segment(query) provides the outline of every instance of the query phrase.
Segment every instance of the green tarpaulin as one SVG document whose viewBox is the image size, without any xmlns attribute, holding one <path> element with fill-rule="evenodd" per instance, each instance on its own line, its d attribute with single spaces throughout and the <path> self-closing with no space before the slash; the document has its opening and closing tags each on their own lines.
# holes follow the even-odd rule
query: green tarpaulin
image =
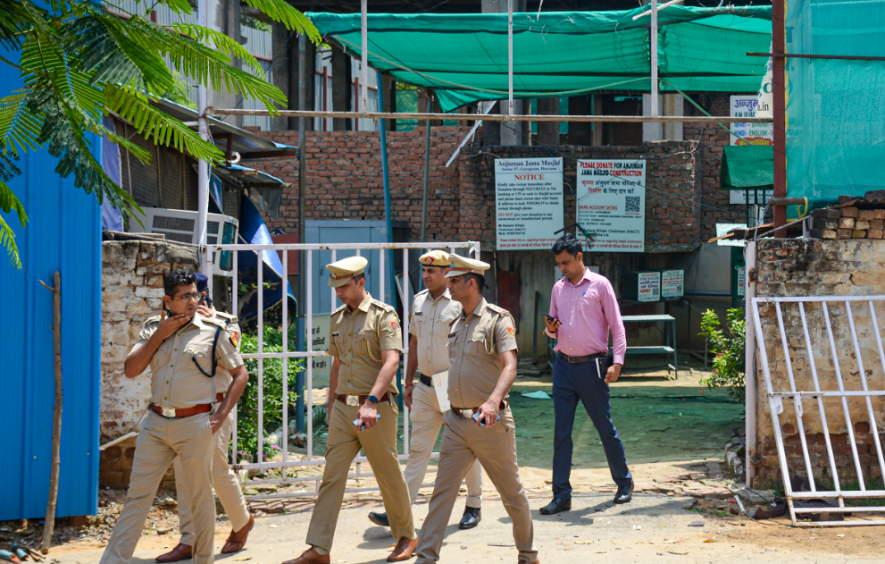
<svg viewBox="0 0 885 564">
<path fill-rule="evenodd" d="M 634 21 L 641 8 L 627 11 L 514 13 L 514 95 L 519 98 L 567 96 L 598 91 L 650 91 L 650 58 L 649 15 Z M 508 94 L 508 65 L 507 14 L 368 14 L 368 46 L 370 66 L 393 75 L 397 81 L 435 89 L 445 112 L 474 101 L 506 98 Z M 746 56 L 747 52 L 769 52 L 771 37 L 771 7 L 704 8 L 672 6 L 659 12 L 658 59 L 661 92 L 673 91 L 751 93 L 759 91 L 767 59 Z M 360 14 L 308 13 L 325 38 L 339 43 L 356 56 L 361 56 L 361 33 Z"/>
<path fill-rule="evenodd" d="M 868 191 L 885 189 L 883 166 L 885 159 L 885 61 L 789 58 L 787 62 L 787 128 L 786 132 L 787 180 L 787 197 L 808 197 L 812 208 L 825 206 L 837 202 L 839 195 L 862 196 Z M 786 49 L 787 53 L 864 57 L 885 57 L 885 2 L 854 1 L 824 2 L 809 0 L 790 0 L 787 4 L 786 27 Z"/>
<path fill-rule="evenodd" d="M 747 145 L 745 146 L 728 146 L 724 147 L 720 171 L 720 185 L 722 189 L 732 190 L 757 189 L 773 189 L 773 146 L 763 146 Z"/>
</svg>

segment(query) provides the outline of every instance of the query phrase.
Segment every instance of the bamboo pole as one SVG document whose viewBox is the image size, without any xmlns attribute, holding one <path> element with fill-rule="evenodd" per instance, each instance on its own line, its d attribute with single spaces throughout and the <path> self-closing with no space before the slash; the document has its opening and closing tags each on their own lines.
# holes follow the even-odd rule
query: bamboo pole
<svg viewBox="0 0 885 564">
<path fill-rule="evenodd" d="M 644 123 L 649 122 L 672 123 L 772 123 L 772 118 L 721 116 L 640 116 L 602 115 L 531 115 L 440 113 L 418 113 L 319 111 L 271 110 L 208 107 L 207 115 L 229 116 L 233 115 L 250 116 L 269 116 L 297 118 L 330 118 L 401 119 L 406 118 L 419 120 L 482 121 L 549 122 Z"/>
<path fill-rule="evenodd" d="M 53 292 L 53 318 L 54 364 L 55 396 L 53 424 L 52 451 L 50 485 L 41 550 L 42 554 L 47 554 L 51 544 L 53 534 L 58 494 L 58 486 L 60 467 L 60 448 L 63 398 L 61 347 L 61 279 L 60 272 L 56 271 L 54 275 L 54 287 L 49 286 L 40 279 L 39 283 Z"/>
</svg>

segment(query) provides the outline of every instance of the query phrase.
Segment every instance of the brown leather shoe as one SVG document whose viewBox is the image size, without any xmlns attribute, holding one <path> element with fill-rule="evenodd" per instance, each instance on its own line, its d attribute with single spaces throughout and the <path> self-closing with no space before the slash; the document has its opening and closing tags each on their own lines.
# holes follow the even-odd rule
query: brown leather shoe
<svg viewBox="0 0 885 564">
<path fill-rule="evenodd" d="M 222 554 L 226 554 L 236 552 L 243 548 L 247 540 L 249 533 L 254 526 L 254 516 L 250 514 L 249 520 L 246 525 L 241 528 L 240 531 L 232 531 L 221 551 Z"/>
<path fill-rule="evenodd" d="M 388 562 L 396 562 L 408 560 L 412 557 L 418 542 L 417 536 L 415 539 L 410 539 L 403 537 L 405 538 L 400 539 L 392 552 L 387 559 Z"/>
<path fill-rule="evenodd" d="M 302 555 L 297 558 L 283 562 L 283 564 L 330 564 L 330 554 L 322 555 L 318 554 L 312 546 L 309 550 L 305 551 Z"/>
<path fill-rule="evenodd" d="M 192 559 L 192 546 L 179 543 L 172 551 L 158 556 L 155 560 L 159 563 L 168 563 Z"/>
</svg>

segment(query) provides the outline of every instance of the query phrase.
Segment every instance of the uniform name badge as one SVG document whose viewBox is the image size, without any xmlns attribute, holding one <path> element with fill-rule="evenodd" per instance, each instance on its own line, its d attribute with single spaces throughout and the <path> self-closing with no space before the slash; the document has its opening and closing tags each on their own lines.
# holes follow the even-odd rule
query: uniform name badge
<svg viewBox="0 0 885 564">
<path fill-rule="evenodd" d="M 437 397 L 439 407 L 441 412 L 445 412 L 452 408 L 449 401 L 447 392 L 448 386 L 448 371 L 444 371 L 431 376 L 432 384 Z"/>
</svg>

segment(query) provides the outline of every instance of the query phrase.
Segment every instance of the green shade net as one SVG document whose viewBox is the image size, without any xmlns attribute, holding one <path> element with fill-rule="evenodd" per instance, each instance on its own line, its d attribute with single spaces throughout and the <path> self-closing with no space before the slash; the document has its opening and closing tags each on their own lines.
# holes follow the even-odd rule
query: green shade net
<svg viewBox="0 0 885 564">
<path fill-rule="evenodd" d="M 814 208 L 837 201 L 839 195 L 862 196 L 867 190 L 885 189 L 883 166 L 885 162 L 885 62 L 787 58 L 787 194 L 791 197 L 807 197 Z M 786 49 L 787 53 L 846 56 L 885 56 L 885 2 L 853 1 L 790 0 L 787 4 L 786 27 Z"/>
<path fill-rule="evenodd" d="M 760 188 L 773 188 L 773 146 L 743 145 L 745 146 L 723 146 L 723 155 L 720 170 L 720 184 L 722 188 L 727 190 Z"/>
<path fill-rule="evenodd" d="M 650 16 L 632 19 L 641 9 L 627 11 L 514 13 L 514 97 L 523 98 L 570 96 L 599 91 L 650 91 Z M 505 99 L 508 95 L 508 65 L 507 14 L 368 14 L 368 46 L 370 66 L 391 74 L 397 81 L 434 89 L 445 112 L 474 101 Z M 765 70 L 765 59 L 745 55 L 749 52 L 769 52 L 771 37 L 771 7 L 702 8 L 673 6 L 659 12 L 658 63 L 662 92 L 685 91 L 758 92 Z M 355 56 L 361 56 L 361 14 L 308 13 L 324 37 L 336 41 Z"/>
</svg>

